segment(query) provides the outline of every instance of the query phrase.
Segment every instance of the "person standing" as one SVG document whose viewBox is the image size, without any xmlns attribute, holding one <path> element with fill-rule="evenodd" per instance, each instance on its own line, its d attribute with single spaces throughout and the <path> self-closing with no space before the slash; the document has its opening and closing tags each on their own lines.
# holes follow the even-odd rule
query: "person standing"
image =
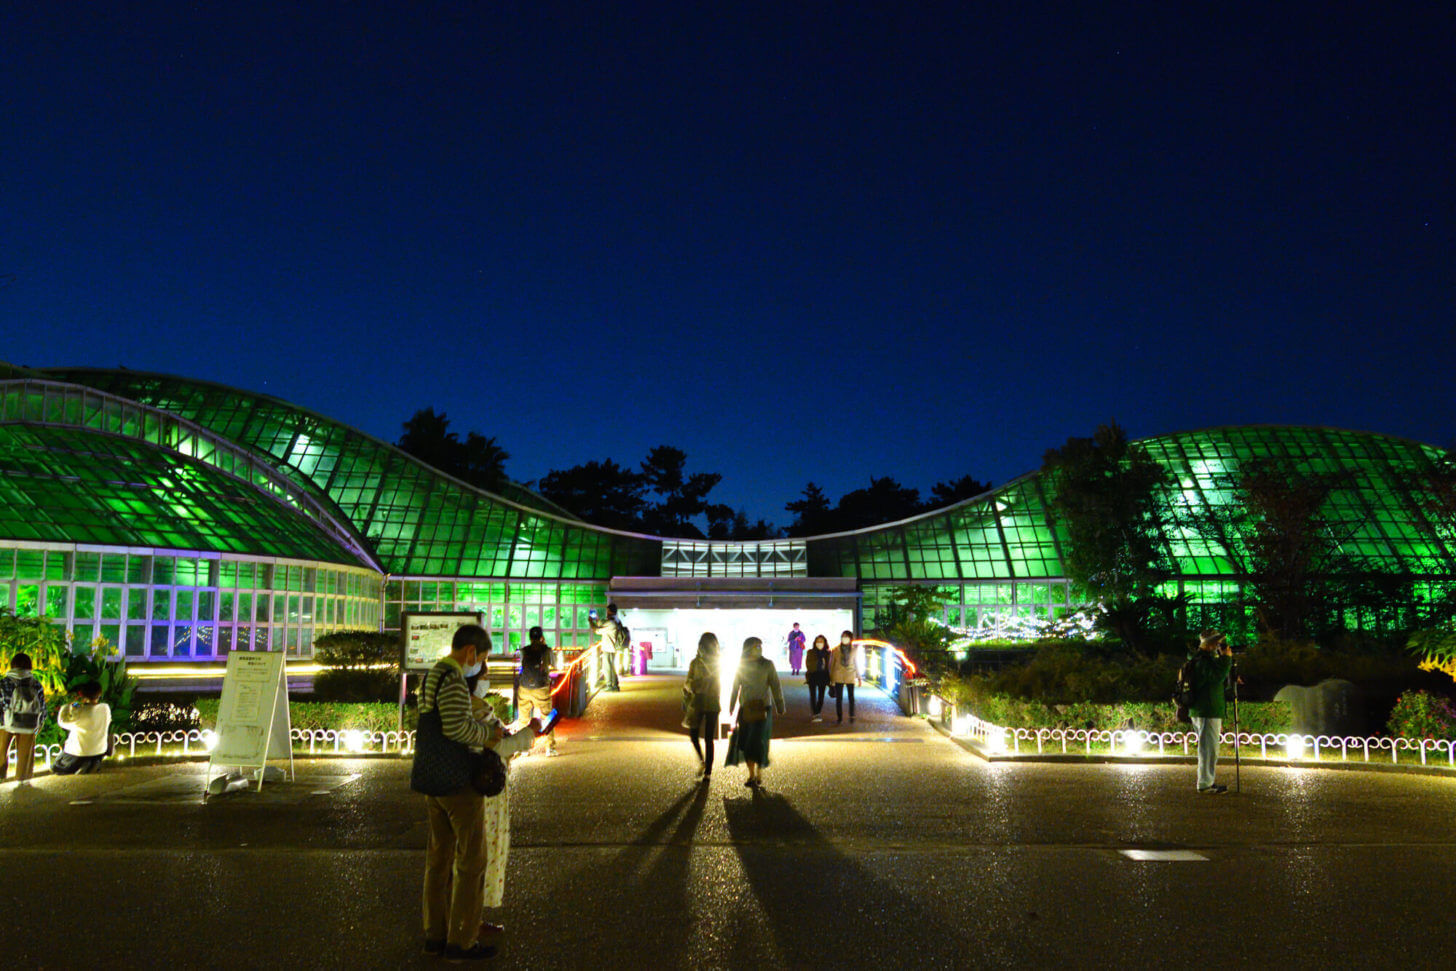
<svg viewBox="0 0 1456 971">
<path fill-rule="evenodd" d="M 510 844 L 510 770 L 513 757 L 528 750 L 545 734 L 554 730 L 554 719 L 548 715 L 531 721 L 515 733 L 508 731 L 490 702 L 490 682 L 484 671 L 484 661 L 478 660 L 463 671 L 470 694 L 472 716 L 489 735 L 501 734 L 501 740 L 493 747 L 506 766 L 506 784 L 497 795 L 484 799 L 484 836 L 486 847 L 486 864 L 483 876 L 483 906 L 485 910 L 498 911 L 502 908 Z M 497 940 L 505 933 L 504 925 L 487 921 L 482 913 L 479 929 L 480 937 Z"/>
<path fill-rule="evenodd" d="M 684 685 L 685 714 L 684 723 L 689 729 L 690 740 L 700 761 L 699 778 L 705 782 L 710 781 L 714 760 L 714 748 L 721 708 L 721 685 L 719 669 L 719 641 L 712 632 L 704 632 L 699 639 L 697 654 L 690 663 Z"/>
<path fill-rule="evenodd" d="M 22 652 L 12 656 L 8 673 L 0 682 L 0 781 L 4 781 L 8 771 L 9 751 L 13 742 L 16 752 L 16 781 L 25 782 L 32 779 L 36 736 L 45 723 L 47 710 L 44 689 L 33 675 L 31 657 Z"/>
<path fill-rule="evenodd" d="M 422 901 L 426 951 L 455 961 L 487 959 L 495 954 L 495 947 L 480 942 L 488 852 L 485 824 L 485 798 L 468 785 L 451 795 L 427 795 L 427 842 Z M 450 653 L 435 664 L 420 687 L 418 708 L 421 718 L 431 711 L 438 712 L 445 740 L 477 751 L 496 747 L 504 735 L 498 725 L 489 731 L 472 716 L 471 694 L 466 681 L 465 668 L 479 669 L 476 660 L 490 654 L 490 635 L 478 625 L 465 625 L 454 633 Z"/>
<path fill-rule="evenodd" d="M 1216 783 L 1215 776 L 1222 722 L 1226 711 L 1225 687 L 1232 667 L 1232 650 L 1222 632 L 1210 629 L 1201 633 L 1198 648 L 1191 656 L 1189 682 L 1192 692 L 1189 713 L 1198 741 L 1197 791 L 1201 793 L 1218 795 L 1227 791 L 1227 786 Z"/>
<path fill-rule="evenodd" d="M 811 704 L 811 722 L 822 722 L 822 710 L 830 679 L 831 652 L 826 637 L 822 634 L 816 636 L 805 658 L 806 684 L 808 684 Z"/>
<path fill-rule="evenodd" d="M 854 697 L 855 687 L 862 683 L 858 663 L 858 650 L 851 631 L 842 631 L 840 644 L 831 652 L 830 669 L 830 680 L 836 704 L 837 723 L 843 723 L 843 717 L 845 694 L 848 698 L 849 719 L 852 724 L 855 720 L 855 706 Z"/>
<path fill-rule="evenodd" d="M 805 643 L 806 637 L 797 622 L 792 625 L 791 631 L 787 636 L 789 664 L 791 671 L 791 676 L 798 676 L 803 666 Z"/>
<path fill-rule="evenodd" d="M 607 677 L 607 691 L 615 692 L 621 690 L 616 666 L 618 651 L 626 648 L 628 632 L 618 619 L 618 606 L 612 602 L 607 609 L 606 618 L 598 618 L 594 609 L 589 614 L 589 621 L 592 628 L 599 638 Z"/>
<path fill-rule="evenodd" d="M 774 665 L 762 656 L 762 640 L 752 636 L 744 641 L 740 664 L 730 693 L 729 706 L 738 710 L 725 765 L 746 764 L 748 776 L 744 784 L 752 789 L 762 786 L 762 768 L 769 766 L 769 748 L 774 713 L 783 714 L 785 710 L 779 679 Z"/>
<path fill-rule="evenodd" d="M 55 775 L 86 774 L 95 772 L 108 753 L 111 710 L 108 704 L 100 701 L 102 690 L 100 683 L 93 680 L 81 684 L 77 689 L 77 700 L 57 710 L 57 721 L 60 727 L 68 731 L 61 755 L 51 767 Z"/>
<path fill-rule="evenodd" d="M 554 708 L 550 675 L 551 661 L 551 648 L 545 642 L 543 629 L 537 626 L 529 629 L 529 642 L 522 650 L 518 689 L 518 710 L 521 718 L 538 717 L 545 722 Z M 544 755 L 549 756 L 558 755 L 556 739 L 553 728 L 545 737 Z"/>
</svg>

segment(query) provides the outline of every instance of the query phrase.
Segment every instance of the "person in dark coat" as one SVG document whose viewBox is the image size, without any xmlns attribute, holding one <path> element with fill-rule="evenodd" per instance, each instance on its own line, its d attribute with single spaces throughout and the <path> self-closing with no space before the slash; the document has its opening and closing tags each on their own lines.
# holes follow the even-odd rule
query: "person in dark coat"
<svg viewBox="0 0 1456 971">
<path fill-rule="evenodd" d="M 806 653 L 805 661 L 806 681 L 809 688 L 812 722 L 821 722 L 823 705 L 830 680 L 830 668 L 831 654 L 827 638 L 822 634 L 815 637 L 812 648 Z"/>
</svg>

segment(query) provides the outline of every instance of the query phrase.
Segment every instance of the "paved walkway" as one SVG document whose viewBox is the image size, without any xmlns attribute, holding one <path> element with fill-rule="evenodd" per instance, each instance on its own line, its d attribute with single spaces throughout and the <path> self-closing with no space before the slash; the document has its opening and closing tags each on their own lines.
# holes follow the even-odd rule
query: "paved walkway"
<svg viewBox="0 0 1456 971">
<path fill-rule="evenodd" d="M 505 915 L 511 936 L 491 966 L 504 968 L 1112 967 L 1180 966 L 1322 968 L 1338 963 L 1446 967 L 1456 945 L 1450 914 L 1456 858 L 1456 785 L 1449 779 L 1306 769 L 1245 769 L 1242 796 L 1198 796 L 1189 766 L 986 765 L 866 688 L 855 725 L 810 724 L 805 689 L 790 687 L 790 714 L 778 721 L 763 793 L 741 787 L 742 771 L 719 768 L 709 787 L 694 783 L 695 760 L 678 722 L 677 678 L 625 679 L 623 693 L 598 696 L 587 718 L 561 728 L 563 757 L 518 762 L 511 782 L 513 845 Z M 390 968 L 432 965 L 418 954 L 418 889 L 424 833 L 420 800 L 407 791 L 407 763 L 397 759 L 301 760 L 298 782 L 197 804 L 201 765 L 112 768 L 102 775 L 0 787 L 0 861 L 9 899 L 4 951 L 18 967 L 182 966 Z M 1179 851 L 1188 861 L 1137 862 L 1127 851 Z"/>
</svg>

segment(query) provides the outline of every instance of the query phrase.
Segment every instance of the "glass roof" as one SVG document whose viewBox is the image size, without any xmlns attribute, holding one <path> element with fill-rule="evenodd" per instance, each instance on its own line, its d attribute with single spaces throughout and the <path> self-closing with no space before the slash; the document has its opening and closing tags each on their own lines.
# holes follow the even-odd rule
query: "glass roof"
<svg viewBox="0 0 1456 971">
<path fill-rule="evenodd" d="M 661 541 L 599 529 L 551 511 L 536 512 L 547 501 L 517 486 L 504 503 L 491 494 L 451 479 L 384 443 L 348 427 L 271 398 L 201 382 L 137 372 L 58 368 L 44 372 L 184 417 L 229 440 L 267 456 L 294 478 L 327 497 L 364 537 L 387 572 L 399 576 L 458 576 L 603 579 L 616 575 L 654 575 L 661 570 Z"/>
<path fill-rule="evenodd" d="M 308 519 L 257 489 L 212 467 L 138 441 L 83 429 L 6 423 L 0 429 L 0 535 L 8 539 L 251 554 L 359 565 L 357 561 Z"/>
<path fill-rule="evenodd" d="M 1156 437 L 1139 443 L 1170 472 L 1173 482 L 1163 497 L 1167 505 L 1197 512 L 1228 507 L 1234 502 L 1233 478 L 1242 462 L 1265 457 L 1285 458 L 1298 472 L 1349 472 L 1347 484 L 1333 493 L 1323 512 L 1343 538 L 1343 551 L 1363 558 L 1384 572 L 1446 577 L 1456 571 L 1456 553 L 1426 520 L 1410 489 L 1413 478 L 1430 471 L 1445 453 L 1431 446 L 1370 434 L 1319 428 L 1242 426 Z M 1041 478 L 1035 472 L 976 499 L 900 523 L 808 541 L 811 576 L 856 576 L 864 580 L 1041 578 L 1062 576 L 1060 549 L 1066 535 L 1053 524 Z M 1165 532 L 1166 550 L 1182 576 L 1216 577 L 1232 575 L 1234 568 L 1226 548 L 1217 541 L 1174 526 Z"/>
</svg>

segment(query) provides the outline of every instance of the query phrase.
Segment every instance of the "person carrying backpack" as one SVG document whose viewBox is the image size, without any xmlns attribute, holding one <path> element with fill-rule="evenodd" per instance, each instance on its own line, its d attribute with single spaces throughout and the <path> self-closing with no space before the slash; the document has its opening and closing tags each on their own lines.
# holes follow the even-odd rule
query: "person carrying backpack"
<svg viewBox="0 0 1456 971">
<path fill-rule="evenodd" d="M 31 659 L 26 653 L 17 653 L 11 659 L 9 672 L 0 682 L 0 781 L 4 781 L 8 771 L 9 753 L 13 739 L 16 750 L 16 781 L 27 782 L 33 775 L 35 737 L 44 724 L 47 711 L 44 691 L 38 680 L 33 676 Z"/>
</svg>

